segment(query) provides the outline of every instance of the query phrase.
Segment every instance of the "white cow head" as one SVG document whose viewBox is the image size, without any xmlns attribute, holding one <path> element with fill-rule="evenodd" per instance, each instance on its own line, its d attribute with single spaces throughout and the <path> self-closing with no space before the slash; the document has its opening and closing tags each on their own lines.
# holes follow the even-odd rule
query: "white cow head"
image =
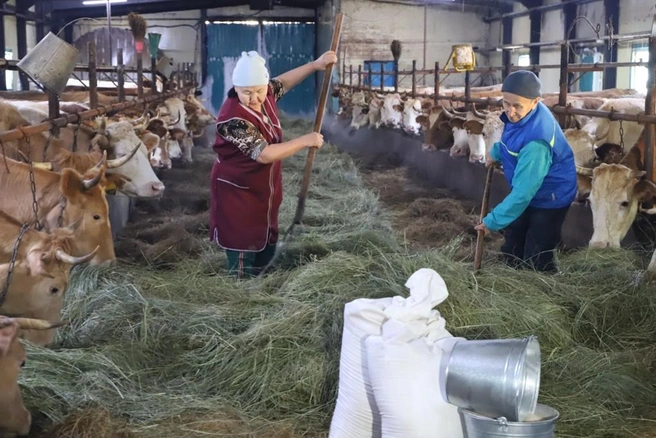
<svg viewBox="0 0 656 438">
<path fill-rule="evenodd" d="M 416 121 L 417 117 L 423 114 L 422 107 L 422 103 L 420 99 L 408 99 L 404 104 L 402 120 L 403 129 L 406 133 L 410 134 L 419 135 L 421 129 L 421 125 Z"/>
<path fill-rule="evenodd" d="M 113 150 L 116 158 L 120 158 L 130 153 L 140 143 L 139 149 L 133 157 L 121 166 L 108 172 L 125 176 L 128 180 L 120 190 L 128 196 L 148 198 L 161 196 L 165 188 L 163 183 L 155 175 L 148 158 L 149 152 L 157 146 L 160 138 L 155 135 L 148 137 L 147 144 L 137 136 L 131 123 L 124 121 L 108 124 L 103 116 L 98 130 L 98 134 L 94 139 L 94 144 L 104 141 L 108 143 L 109 148 Z"/>
<path fill-rule="evenodd" d="M 652 202 L 656 196 L 656 186 L 648 180 L 643 179 L 645 172 L 631 169 L 624 165 L 604 163 L 594 169 L 591 192 L 589 196 L 589 200 L 593 216 L 593 223 L 594 231 L 589 246 L 598 248 L 609 247 L 619 247 L 621 241 L 626 235 L 637 214 L 641 202 Z"/>
<path fill-rule="evenodd" d="M 370 128 L 374 128 L 379 129 L 381 122 L 381 110 L 383 106 L 383 100 L 377 97 L 373 97 L 369 104 L 368 120 Z"/>
<path fill-rule="evenodd" d="M 383 106 L 381 110 L 381 122 L 383 125 L 390 126 L 397 128 L 401 127 L 402 123 L 403 102 L 399 94 L 395 93 L 396 94 L 390 94 L 385 96 L 383 102 Z"/>
</svg>

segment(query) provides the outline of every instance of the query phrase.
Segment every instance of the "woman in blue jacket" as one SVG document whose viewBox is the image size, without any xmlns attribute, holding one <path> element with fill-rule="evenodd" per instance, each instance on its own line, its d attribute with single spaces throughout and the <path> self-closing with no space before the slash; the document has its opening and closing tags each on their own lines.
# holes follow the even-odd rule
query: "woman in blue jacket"
<svg viewBox="0 0 656 438">
<path fill-rule="evenodd" d="M 504 230 L 505 242 L 501 249 L 505 260 L 514 267 L 524 263 L 540 271 L 557 271 L 554 262 L 554 250 L 560 241 L 562 225 L 571 204 L 575 198 L 577 188 L 576 173 L 573 154 L 556 119 L 547 107 L 541 103 L 541 82 L 531 71 L 515 71 L 507 77 L 502 86 L 504 112 L 500 118 L 505 123 L 501 141 L 493 145 L 487 160 L 486 167 L 500 162 L 511 190 L 510 194 L 485 217 L 474 229 L 485 232 Z"/>
</svg>

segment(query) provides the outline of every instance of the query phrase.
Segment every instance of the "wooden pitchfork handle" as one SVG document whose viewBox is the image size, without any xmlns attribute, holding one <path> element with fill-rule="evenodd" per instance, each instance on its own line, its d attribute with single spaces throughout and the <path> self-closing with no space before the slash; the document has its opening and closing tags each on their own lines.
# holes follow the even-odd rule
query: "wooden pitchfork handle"
<svg viewBox="0 0 656 438">
<path fill-rule="evenodd" d="M 300 224 L 302 220 L 308 192 L 313 163 L 317 148 L 312 146 L 308 152 L 301 188 L 298 198 L 298 202 L 296 212 L 292 223 L 290 227 L 290 231 L 296 224 Z M 329 64 L 325 71 L 320 98 L 315 120 L 313 132 L 320 133 L 322 126 L 323 119 L 329 88 L 331 81 L 334 64 Z M 341 34 L 343 13 L 339 13 L 337 17 L 331 45 L 331 51 L 337 52 Z"/>
<path fill-rule="evenodd" d="M 491 191 L 492 181 L 496 164 L 494 163 L 489 166 L 487 173 L 481 208 L 480 222 L 481 224 L 488 211 L 489 201 Z M 474 261 L 474 272 L 477 272 L 481 267 L 483 251 L 484 233 L 485 232 L 478 230 Z"/>
</svg>

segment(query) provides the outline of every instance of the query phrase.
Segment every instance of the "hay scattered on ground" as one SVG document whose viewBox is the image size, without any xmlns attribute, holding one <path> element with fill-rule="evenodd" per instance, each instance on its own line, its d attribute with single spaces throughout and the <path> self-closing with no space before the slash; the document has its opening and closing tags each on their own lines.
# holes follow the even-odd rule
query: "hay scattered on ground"
<svg viewBox="0 0 656 438">
<path fill-rule="evenodd" d="M 356 298 L 407 295 L 403 284 L 415 270 L 428 266 L 443 275 L 451 295 L 440 308 L 453 335 L 471 338 L 502 338 L 538 335 L 542 347 L 543 368 L 540 401 L 555 407 L 562 415 L 556 433 L 561 437 L 617 438 L 656 436 L 656 294 L 642 276 L 643 260 L 626 251 L 580 251 L 559 257 L 563 275 L 544 275 L 525 270 L 514 271 L 491 260 L 477 276 L 472 275 L 470 263 L 459 262 L 458 254 L 471 238 L 464 233 L 431 250 L 419 249 L 394 235 L 403 218 L 434 223 L 456 222 L 461 227 L 474 212 L 437 196 L 402 206 L 401 212 L 383 210 L 376 194 L 366 188 L 353 161 L 328 145 L 317 154 L 305 220 L 276 269 L 265 279 L 235 281 L 224 274 L 225 255 L 204 242 L 208 237 L 197 227 L 203 216 L 175 198 L 158 204 L 173 206 L 163 214 L 148 215 L 143 205 L 138 212 L 149 219 L 131 225 L 125 238 L 142 246 L 141 253 L 129 253 L 131 264 L 122 263 L 109 269 L 75 268 L 63 316 L 72 323 L 59 331 L 54 349 L 28 348 L 28 361 L 21 378 L 24 397 L 35 418 L 35 427 L 47 436 L 154 437 L 184 436 L 325 437 L 336 398 L 343 305 Z M 284 165 L 286 190 L 281 215 L 283 228 L 292 218 L 305 157 L 304 153 Z M 183 257 L 158 264 L 156 254 L 146 255 L 158 243 L 183 234 L 200 245 L 168 241 Z M 209 174 L 208 151 L 193 149 L 196 164 Z M 285 133 L 288 139 L 311 130 L 307 123 L 298 122 Z M 177 189 L 163 177 L 169 194 Z M 193 166 L 187 172 L 201 174 Z M 182 173 L 170 172 L 182 181 Z"/>
</svg>

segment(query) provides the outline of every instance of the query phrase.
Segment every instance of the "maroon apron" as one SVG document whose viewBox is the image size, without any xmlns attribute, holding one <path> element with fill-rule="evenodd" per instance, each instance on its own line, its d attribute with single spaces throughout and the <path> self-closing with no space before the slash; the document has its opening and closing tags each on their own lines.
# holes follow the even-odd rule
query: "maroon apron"
<svg viewBox="0 0 656 438">
<path fill-rule="evenodd" d="M 211 181 L 210 239 L 226 250 L 257 252 L 261 251 L 269 244 L 277 243 L 278 237 L 278 214 L 282 199 L 282 174 L 280 160 L 270 164 L 261 164 L 246 155 L 234 144 L 217 134 L 213 148 L 217 155 L 217 159 L 212 168 Z M 245 120 L 255 125 L 267 142 L 273 144 L 282 142 L 282 132 L 272 88 L 270 86 L 260 114 L 241 104 L 237 97 L 226 99 L 217 118 L 218 123 L 236 118 Z"/>
</svg>

